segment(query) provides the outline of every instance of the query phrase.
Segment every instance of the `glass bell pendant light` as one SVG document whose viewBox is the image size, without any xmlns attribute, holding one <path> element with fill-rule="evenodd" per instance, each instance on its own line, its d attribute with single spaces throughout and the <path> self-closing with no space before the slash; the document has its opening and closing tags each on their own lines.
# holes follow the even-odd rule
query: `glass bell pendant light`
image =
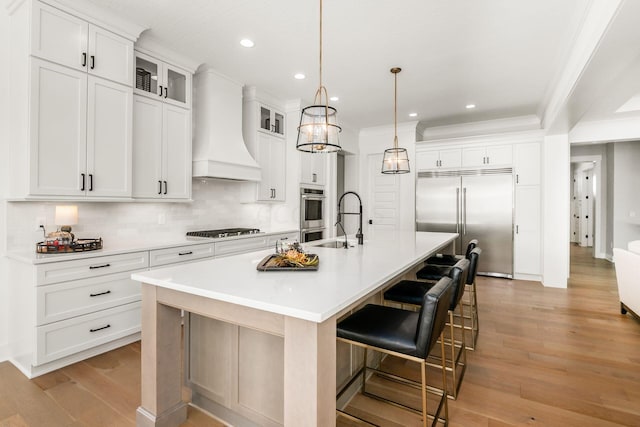
<svg viewBox="0 0 640 427">
<path fill-rule="evenodd" d="M 328 105 L 329 99 L 326 88 L 322 85 L 322 0 L 320 0 L 320 74 L 320 84 L 315 94 L 314 104 L 306 107 L 302 109 L 298 133 L 297 144 L 296 148 L 300 151 L 315 153 L 324 153 L 340 151 L 341 147 L 339 141 L 338 135 L 341 131 L 341 127 L 337 123 L 337 112 L 335 108 Z"/>
<path fill-rule="evenodd" d="M 395 67 L 390 70 L 394 75 L 395 86 L 394 95 L 394 135 L 393 148 L 385 149 L 383 159 L 381 172 L 384 174 L 399 174 L 410 172 L 408 154 L 406 148 L 398 148 L 397 125 L 397 75 L 401 70 L 401 68 Z"/>
</svg>

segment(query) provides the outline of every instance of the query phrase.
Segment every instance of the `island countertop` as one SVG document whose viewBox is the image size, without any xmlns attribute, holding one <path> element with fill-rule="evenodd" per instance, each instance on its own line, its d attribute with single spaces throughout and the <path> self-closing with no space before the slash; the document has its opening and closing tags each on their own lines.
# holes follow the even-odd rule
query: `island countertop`
<svg viewBox="0 0 640 427">
<path fill-rule="evenodd" d="M 431 254 L 447 246 L 458 236 L 454 233 L 406 232 L 379 232 L 366 239 L 364 244 L 344 249 L 317 247 L 312 243 L 304 244 L 305 251 L 319 255 L 319 267 L 317 271 L 258 271 L 255 266 L 274 250 L 268 250 L 209 260 L 133 274 L 132 279 L 141 282 L 190 294 L 320 323 L 372 293 L 387 282 L 413 267 Z"/>
</svg>

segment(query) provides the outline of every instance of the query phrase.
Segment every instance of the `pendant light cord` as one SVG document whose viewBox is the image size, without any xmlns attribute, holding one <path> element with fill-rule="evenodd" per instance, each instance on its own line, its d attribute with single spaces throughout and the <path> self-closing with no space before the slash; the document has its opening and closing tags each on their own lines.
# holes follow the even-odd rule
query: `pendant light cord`
<svg viewBox="0 0 640 427">
<path fill-rule="evenodd" d="M 323 42 L 322 38 L 323 32 L 323 2 L 324 1 L 320 0 L 320 18 L 319 23 L 320 21 L 319 30 L 319 47 L 320 45 L 319 54 L 319 68 L 320 74 L 319 72 L 320 82 L 320 87 L 322 87 L 322 70 L 323 48 Z"/>
<path fill-rule="evenodd" d="M 394 73 L 394 148 L 396 149 L 398 148 L 397 129 L 397 73 Z"/>
</svg>

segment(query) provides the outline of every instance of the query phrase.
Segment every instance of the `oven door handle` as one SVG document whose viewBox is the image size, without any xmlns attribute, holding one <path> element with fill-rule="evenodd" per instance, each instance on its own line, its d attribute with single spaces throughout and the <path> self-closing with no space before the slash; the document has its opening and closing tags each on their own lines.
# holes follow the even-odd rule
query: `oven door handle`
<svg viewBox="0 0 640 427">
<path fill-rule="evenodd" d="M 325 198 L 325 196 L 311 195 L 301 195 L 302 200 L 303 199 L 314 200 L 324 200 Z"/>
</svg>

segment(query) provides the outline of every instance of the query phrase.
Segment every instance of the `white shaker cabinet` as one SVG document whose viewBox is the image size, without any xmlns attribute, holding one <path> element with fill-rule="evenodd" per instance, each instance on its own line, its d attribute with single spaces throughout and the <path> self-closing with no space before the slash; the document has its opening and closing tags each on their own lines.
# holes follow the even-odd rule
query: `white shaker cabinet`
<svg viewBox="0 0 640 427">
<path fill-rule="evenodd" d="M 492 166 L 511 165 L 513 161 L 512 148 L 512 144 L 506 145 L 494 145 L 488 146 L 466 147 L 462 149 L 462 167 L 481 167 Z"/>
<path fill-rule="evenodd" d="M 271 107 L 261 99 L 264 95 L 257 95 L 255 87 L 245 87 L 243 91 L 243 134 L 248 151 L 261 167 L 261 181 L 257 183 L 256 200 L 261 201 L 280 202 L 286 199 L 285 189 L 286 173 L 286 141 L 284 133 L 284 115 Z M 275 104 L 272 99 L 269 104 Z"/>
<path fill-rule="evenodd" d="M 322 153 L 312 153 L 300 152 L 301 160 L 301 184 L 325 185 L 326 181 L 326 163 L 327 155 Z"/>
<path fill-rule="evenodd" d="M 257 143 L 251 153 L 262 168 L 262 180 L 258 183 L 257 200 L 264 201 L 285 201 L 285 182 L 286 178 L 285 161 L 285 140 L 259 132 L 257 134 Z"/>
<path fill-rule="evenodd" d="M 31 73 L 31 138 L 30 181 L 30 194 L 38 195 L 105 197 L 129 197 L 131 189 L 131 88 L 48 62 L 33 59 Z"/>
<path fill-rule="evenodd" d="M 141 95 L 147 96 L 168 103 L 185 108 L 191 108 L 191 97 L 192 73 L 181 68 L 153 57 L 142 52 L 135 51 L 135 93 Z"/>
<path fill-rule="evenodd" d="M 416 162 L 418 170 L 423 170 L 460 167 L 462 163 L 461 160 L 461 148 L 450 148 L 452 149 L 429 150 L 421 151 L 416 154 L 417 159 Z"/>
<path fill-rule="evenodd" d="M 191 195 L 191 114 L 189 110 L 165 104 L 158 100 L 140 96 L 134 94 L 133 159 L 133 196 L 137 198 L 180 199 L 189 199 Z"/>
<path fill-rule="evenodd" d="M 515 204 L 514 243 L 514 272 L 517 278 L 536 278 L 540 276 L 542 271 L 542 248 L 541 201 L 540 178 L 540 144 L 536 142 L 528 143 L 514 144 Z"/>
<path fill-rule="evenodd" d="M 130 86 L 132 82 L 133 42 L 125 38 L 63 11 L 40 2 L 34 1 L 32 11 L 31 48 L 32 55 L 97 76 Z"/>
</svg>

